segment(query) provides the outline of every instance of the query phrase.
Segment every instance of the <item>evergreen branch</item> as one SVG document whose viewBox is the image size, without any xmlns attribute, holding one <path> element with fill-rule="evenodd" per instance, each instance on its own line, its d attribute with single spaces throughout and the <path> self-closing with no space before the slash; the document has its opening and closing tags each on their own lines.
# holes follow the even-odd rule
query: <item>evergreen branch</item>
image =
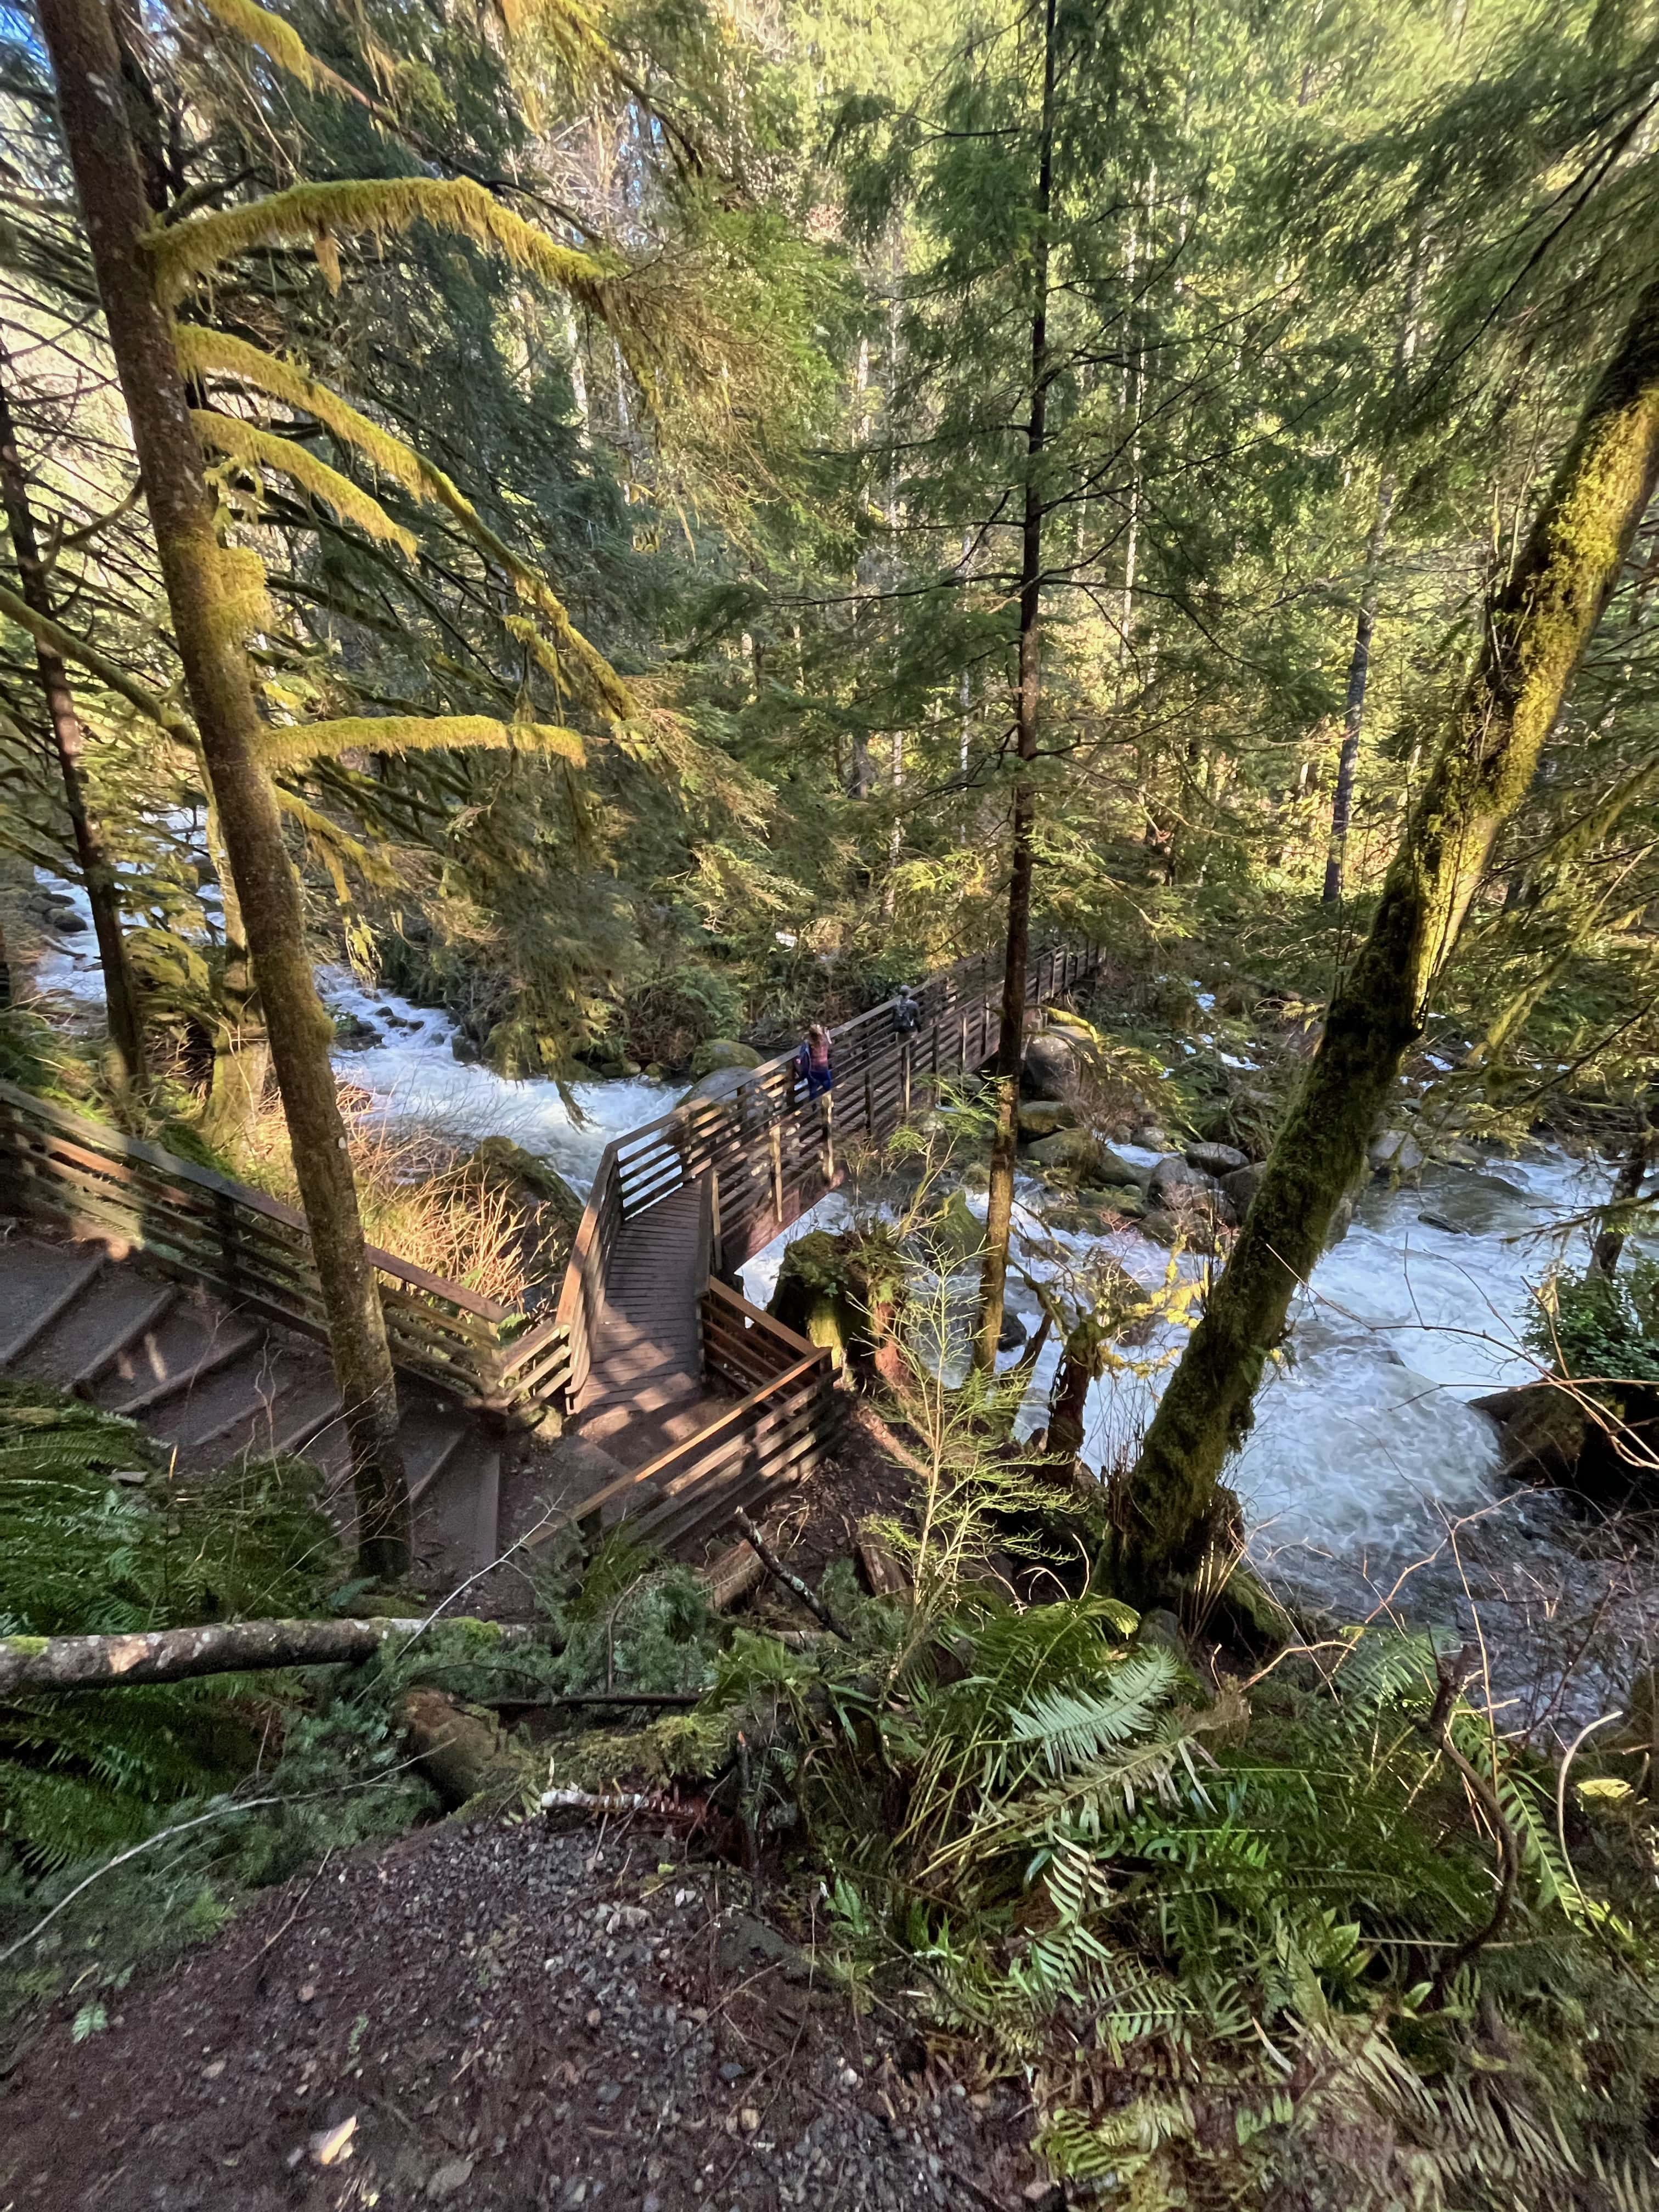
<svg viewBox="0 0 1659 2212">
<path fill-rule="evenodd" d="M 174 331 L 181 363 L 188 375 L 221 374 L 235 379 L 312 416 L 343 443 L 352 447 L 414 497 L 443 507 L 453 515 L 479 549 L 510 576 L 521 599 L 532 605 L 553 632 L 574 687 L 601 711 L 621 721 L 631 715 L 634 702 L 621 679 L 571 622 L 568 612 L 546 580 L 495 533 L 447 475 L 408 444 L 372 422 L 334 392 L 296 367 L 226 332 L 186 324 Z"/>
<path fill-rule="evenodd" d="M 314 759 L 355 750 L 398 752 L 443 750 L 526 750 L 553 754 L 581 767 L 586 762 L 586 746 L 579 732 L 555 725 L 506 722 L 480 714 L 432 717 L 400 716 L 356 717 L 269 727 L 262 733 L 261 757 L 267 769 L 293 769 Z"/>
<path fill-rule="evenodd" d="M 270 467 L 287 474 L 303 491 L 331 506 L 343 520 L 354 524 L 369 536 L 393 544 L 413 561 L 419 547 L 412 532 L 395 522 L 374 496 L 294 440 L 281 437 L 241 418 L 198 408 L 191 416 L 204 442 L 253 471 Z"/>
</svg>

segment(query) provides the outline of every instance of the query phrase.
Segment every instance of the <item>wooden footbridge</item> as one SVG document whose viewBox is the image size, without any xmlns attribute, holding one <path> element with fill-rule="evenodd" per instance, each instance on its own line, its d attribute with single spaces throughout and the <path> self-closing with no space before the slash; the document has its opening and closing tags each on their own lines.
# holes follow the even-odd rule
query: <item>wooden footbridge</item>
<svg viewBox="0 0 1659 2212">
<path fill-rule="evenodd" d="M 838 1183 L 854 1147 L 879 1146 L 945 1081 L 981 1066 L 996 1052 L 1001 963 L 984 955 L 933 977 L 917 994 L 919 1025 L 902 1036 L 890 1000 L 833 1030 L 836 1086 L 826 1099 L 805 1100 L 787 1055 L 743 1075 L 724 1096 L 689 1101 L 605 1147 L 553 1312 L 518 1314 L 380 1250 L 372 1251 L 397 1369 L 418 1548 L 442 1569 L 483 1567 L 527 1526 L 525 1512 L 503 1493 L 503 1462 L 533 1489 L 538 1453 L 521 1448 L 528 1431 L 571 1429 L 608 1453 L 619 1472 L 541 1513 L 532 1541 L 574 1523 L 589 1532 L 624 1516 L 664 1547 L 705 1535 L 816 1464 L 830 1443 L 835 1415 L 829 1357 L 740 1297 L 726 1279 Z M 275 1200 L 8 1085 L 0 1084 L 0 1207 L 11 1219 L 0 1254 L 0 1373 L 40 1375 L 133 1417 L 191 1466 L 222 1464 L 240 1453 L 305 1452 L 330 1473 L 343 1519 L 350 1514 L 343 1424 L 329 1364 L 322 1303 L 302 1218 Z M 1029 1005 L 1062 997 L 1093 972 L 1097 948 L 1041 952 L 1028 974 Z"/>
</svg>

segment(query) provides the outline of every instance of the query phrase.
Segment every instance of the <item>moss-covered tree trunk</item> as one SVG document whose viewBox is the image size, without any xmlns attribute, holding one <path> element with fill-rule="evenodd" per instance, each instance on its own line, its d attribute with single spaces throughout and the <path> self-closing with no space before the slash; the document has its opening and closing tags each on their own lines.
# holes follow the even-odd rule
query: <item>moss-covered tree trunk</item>
<svg viewBox="0 0 1659 2212">
<path fill-rule="evenodd" d="M 980 1318 L 973 1364 L 984 1373 L 994 1370 L 1002 1331 L 1018 1144 L 1018 1102 L 1024 1051 L 1036 798 L 1028 765 L 1036 758 L 1042 690 L 1041 646 L 1043 503 L 1040 470 L 1047 440 L 1047 400 L 1051 375 L 1047 331 L 1056 71 L 1056 3 L 1047 0 L 1034 251 L 1030 362 L 1031 389 L 1024 483 L 1018 631 L 1018 750 L 1020 766 L 1014 785 L 1011 834 L 1011 867 L 1002 1002 L 995 1067 L 997 1121 L 990 1164 Z"/>
<path fill-rule="evenodd" d="M 1498 834 L 1525 798 L 1583 652 L 1599 620 L 1659 477 L 1659 281 L 1648 288 L 1596 388 L 1512 573 L 1487 604 L 1481 651 L 1389 871 L 1370 934 L 1330 1002 L 1322 1041 L 1283 1127 L 1229 1262 L 1166 1391 L 1119 1499 L 1121 1564 L 1127 1583 L 1145 1592 L 1164 1587 L 1195 1565 L 1216 1519 L 1224 1463 L 1249 1426 L 1253 1395 L 1270 1349 L 1281 1336 L 1292 1294 L 1317 1261 L 1336 1206 L 1363 1170 L 1369 1138 L 1392 1094 L 1402 1059 L 1421 1034 L 1432 981 L 1451 951 Z"/>
<path fill-rule="evenodd" d="M 259 759 L 260 722 L 169 317 L 156 296 L 145 239 L 152 221 L 122 98 L 122 60 L 105 0 L 44 0 L 39 15 L 55 75 L 64 135 L 76 181 L 177 641 L 246 932 L 325 1305 L 353 1459 L 362 1561 L 370 1574 L 399 1575 L 409 1562 L 409 1507 L 397 1437 L 398 1407 L 384 1319 L 364 1240 L 331 1061 L 331 1029 L 318 996 L 305 939 L 299 884 L 283 841 L 275 794 Z"/>
<path fill-rule="evenodd" d="M 129 1091 L 142 1086 L 146 1074 L 142 1013 L 125 933 L 115 867 L 87 793 L 82 764 L 85 740 L 64 663 L 56 651 L 37 640 L 36 664 L 53 738 L 68 817 L 89 906 L 101 963 L 109 1032 Z M 0 345 L 0 490 L 24 599 L 40 616 L 55 618 L 47 567 L 41 554 L 7 387 L 10 362 Z"/>
</svg>

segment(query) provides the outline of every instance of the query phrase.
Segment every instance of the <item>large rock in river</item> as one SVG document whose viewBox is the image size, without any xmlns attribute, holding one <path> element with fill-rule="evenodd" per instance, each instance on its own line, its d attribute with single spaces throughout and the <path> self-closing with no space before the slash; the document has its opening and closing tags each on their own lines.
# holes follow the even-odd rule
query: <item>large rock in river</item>
<svg viewBox="0 0 1659 2212">
<path fill-rule="evenodd" d="M 763 1055 L 751 1046 L 734 1039 L 713 1039 L 698 1046 L 692 1058 L 691 1071 L 694 1078 L 701 1079 L 717 1070 L 726 1069 L 752 1070 L 763 1065 Z"/>
<path fill-rule="evenodd" d="M 1042 1030 L 1026 1040 L 1022 1073 L 1022 1091 L 1028 1098 L 1055 1102 L 1069 1099 L 1076 1092 L 1078 1076 L 1078 1054 L 1076 1046 L 1069 1038 Z"/>
<path fill-rule="evenodd" d="M 684 1104 L 703 1100 L 732 1097 L 753 1086 L 753 1069 L 733 1066 L 717 1067 L 703 1076 L 689 1088 L 678 1103 Z"/>
<path fill-rule="evenodd" d="M 1046 1179 L 1103 1185 L 1129 1180 L 1096 1136 L 1085 1128 L 1063 1128 L 1032 1145 L 1026 1157 L 1028 1163 L 1041 1170 Z"/>
<path fill-rule="evenodd" d="M 1065 1101 L 1022 1099 L 1018 1103 L 1018 1123 L 1019 1138 L 1023 1142 L 1034 1143 L 1063 1130 L 1079 1127 L 1079 1118 L 1076 1107 Z"/>
</svg>

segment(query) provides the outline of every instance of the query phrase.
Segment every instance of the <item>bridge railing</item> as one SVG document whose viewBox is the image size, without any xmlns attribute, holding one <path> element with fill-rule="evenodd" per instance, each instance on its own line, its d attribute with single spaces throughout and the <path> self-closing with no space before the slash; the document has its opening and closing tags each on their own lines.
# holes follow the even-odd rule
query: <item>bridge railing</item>
<svg viewBox="0 0 1659 2212">
<path fill-rule="evenodd" d="M 667 1547 L 723 1524 L 735 1510 L 758 1504 L 776 1484 L 804 1476 L 820 1462 L 833 1443 L 839 1409 L 830 1352 L 812 1346 L 718 1281 L 710 1279 L 702 1290 L 700 1316 L 705 1369 L 739 1392 L 738 1400 L 689 1437 L 585 1498 L 528 1540 L 533 1547 L 574 1524 L 591 1541 L 624 1515 L 641 1539 Z"/>
<path fill-rule="evenodd" d="M 91 1234 L 141 1247 L 163 1269 L 218 1291 L 240 1309 L 326 1343 L 326 1314 L 303 1217 L 283 1203 L 147 1143 L 0 1082 L 0 1203 L 82 1236 Z M 553 1320 L 537 1324 L 453 1281 L 435 1277 L 386 1251 L 369 1247 L 397 1369 L 453 1391 L 465 1405 L 519 1415 L 564 1399 L 569 1374 L 568 1334 Z"/>
<path fill-rule="evenodd" d="M 691 1101 L 612 1141 L 602 1154 L 556 1311 L 570 1334 L 569 1403 L 579 1409 L 589 1370 L 589 1346 L 603 1307 L 606 1270 L 623 1225 L 691 1182 L 710 1180 L 717 1267 L 728 1272 L 760 1250 L 832 1188 L 848 1146 L 885 1142 L 915 1107 L 945 1082 L 981 1065 L 996 1049 L 1000 1027 L 1000 957 L 983 953 L 930 978 L 915 993 L 921 1019 L 912 1034 L 900 1035 L 893 999 L 832 1030 L 835 1085 L 826 1101 L 802 1097 L 791 1052 L 745 1073 L 740 1086 L 723 1097 Z M 1044 948 L 1029 963 L 1027 1003 L 1059 997 L 1093 970 L 1097 948 Z"/>
</svg>

